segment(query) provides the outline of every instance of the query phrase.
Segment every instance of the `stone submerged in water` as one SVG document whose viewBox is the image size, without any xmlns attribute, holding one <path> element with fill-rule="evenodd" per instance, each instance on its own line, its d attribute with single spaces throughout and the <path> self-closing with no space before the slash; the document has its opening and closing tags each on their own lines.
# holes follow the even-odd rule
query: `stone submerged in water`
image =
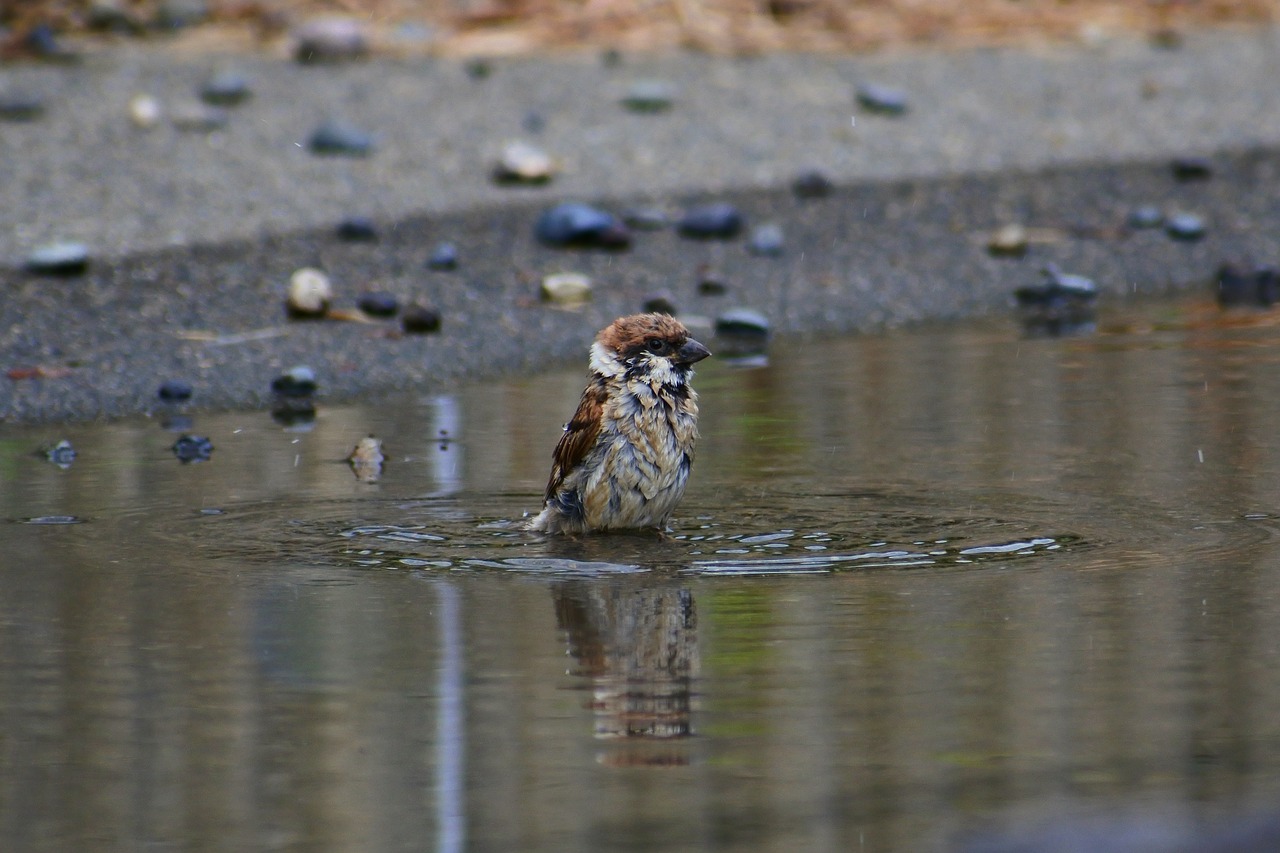
<svg viewBox="0 0 1280 853">
<path fill-rule="evenodd" d="M 1246 306 L 1268 308 L 1280 301 L 1280 270 L 1270 266 L 1252 267 L 1226 263 L 1219 268 L 1215 280 L 1215 289 L 1218 302 L 1223 307 Z"/>
<path fill-rule="evenodd" d="M 37 248 L 28 255 L 25 262 L 25 267 L 29 272 L 46 275 L 78 275 L 86 272 L 90 259 L 89 249 L 85 244 L 74 242 L 57 242 Z"/>
<path fill-rule="evenodd" d="M 687 210 L 677 223 L 677 231 L 682 236 L 695 239 L 732 239 L 740 233 L 745 223 L 743 216 L 734 205 L 722 202 L 698 206 Z"/>
<path fill-rule="evenodd" d="M 290 369 L 273 380 L 271 384 L 271 391 L 280 398 L 307 399 L 314 395 L 318 387 L 315 373 L 311 368 L 305 365 L 299 365 Z"/>
<path fill-rule="evenodd" d="M 1095 302 L 1099 292 L 1094 281 L 1086 277 L 1061 272 L 1056 265 L 1050 264 L 1043 269 L 1044 280 L 1040 284 L 1020 287 L 1014 293 L 1023 327 L 1028 334 L 1038 336 L 1058 336 L 1091 332 L 1095 321 Z"/>
<path fill-rule="evenodd" d="M 308 148 L 313 154 L 324 156 L 368 157 L 374 151 L 374 139 L 372 135 L 351 125 L 338 121 L 330 120 L 319 125 L 311 134 L 308 141 Z"/>
<path fill-rule="evenodd" d="M 602 210 L 582 203 L 566 202 L 551 208 L 541 215 L 535 225 L 535 236 L 548 245 L 564 247 L 576 246 L 621 249 L 629 246 L 631 239 L 630 232 L 618 218 Z"/>
<path fill-rule="evenodd" d="M 171 449 L 177 459 L 184 464 L 210 461 L 214 446 L 209 438 L 202 436 L 190 434 L 182 434 L 175 442 Z"/>
<path fill-rule="evenodd" d="M 43 455 L 49 462 L 65 470 L 70 467 L 77 457 L 77 452 L 68 440 L 64 439 L 53 445 L 43 449 Z"/>
<path fill-rule="evenodd" d="M 747 308 L 734 308 L 726 311 L 716 317 L 715 328 L 716 352 L 730 358 L 741 358 L 761 355 L 766 351 L 771 332 L 770 322 L 761 312 Z"/>
</svg>

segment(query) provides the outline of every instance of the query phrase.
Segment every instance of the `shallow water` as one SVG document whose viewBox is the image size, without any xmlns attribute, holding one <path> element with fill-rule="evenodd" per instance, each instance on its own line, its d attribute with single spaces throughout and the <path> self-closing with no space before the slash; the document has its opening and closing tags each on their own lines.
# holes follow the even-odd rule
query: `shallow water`
<svg viewBox="0 0 1280 853">
<path fill-rule="evenodd" d="M 967 838 L 1051 823 L 1114 819 L 1175 834 L 1191 822 L 1254 814 L 1280 795 L 1280 319 L 1181 301 L 1114 307 L 1091 337 L 1027 340 L 1006 321 L 929 327 L 839 340 L 778 343 L 766 367 L 738 368 L 713 358 L 699 372 L 704 434 L 691 487 L 668 538 L 645 535 L 548 540 L 518 530 L 521 514 L 536 509 L 552 446 L 582 387 L 582 368 L 376 406 L 324 407 L 310 430 L 284 430 L 264 413 L 196 416 L 192 429 L 215 444 L 211 462 L 179 464 L 160 418 L 86 427 L 0 428 L 0 849 L 665 850 L 953 850 Z M 390 461 L 377 484 L 358 482 L 343 457 L 368 432 L 383 439 Z M 34 451 L 65 437 L 80 455 L 63 471 Z"/>
</svg>

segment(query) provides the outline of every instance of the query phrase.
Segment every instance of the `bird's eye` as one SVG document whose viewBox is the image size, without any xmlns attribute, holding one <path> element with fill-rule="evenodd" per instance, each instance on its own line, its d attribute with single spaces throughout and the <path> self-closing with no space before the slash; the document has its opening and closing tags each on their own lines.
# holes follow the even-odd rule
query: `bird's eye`
<svg viewBox="0 0 1280 853">
<path fill-rule="evenodd" d="M 650 352 L 657 354 L 662 354 L 668 349 L 668 343 L 664 339 L 656 338 L 648 339 L 647 346 Z"/>
</svg>

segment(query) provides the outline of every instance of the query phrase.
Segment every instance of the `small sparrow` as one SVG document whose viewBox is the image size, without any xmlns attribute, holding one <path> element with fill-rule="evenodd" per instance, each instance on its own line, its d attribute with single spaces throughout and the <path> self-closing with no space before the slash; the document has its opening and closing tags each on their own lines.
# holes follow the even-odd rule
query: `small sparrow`
<svg viewBox="0 0 1280 853">
<path fill-rule="evenodd" d="M 689 383 L 695 363 L 711 355 L 706 347 L 690 337 L 686 326 L 668 315 L 644 314 L 619 318 L 599 333 L 590 350 L 590 379 L 576 411 L 556 446 L 543 510 L 528 525 L 529 530 L 566 534 L 651 528 L 663 529 L 686 489 L 697 439 L 697 395 Z"/>
</svg>

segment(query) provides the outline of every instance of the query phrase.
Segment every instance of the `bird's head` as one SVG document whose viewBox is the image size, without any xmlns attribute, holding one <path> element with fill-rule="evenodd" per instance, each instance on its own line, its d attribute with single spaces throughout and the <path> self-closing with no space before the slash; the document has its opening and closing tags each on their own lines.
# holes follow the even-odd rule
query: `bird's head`
<svg viewBox="0 0 1280 853">
<path fill-rule="evenodd" d="M 662 314 L 638 314 L 617 319 L 600 332 L 592 348 L 591 368 L 605 376 L 641 376 L 664 383 L 683 384 L 695 363 L 709 356 L 710 352 L 703 344 L 691 338 L 684 324 L 670 316 Z"/>
</svg>

